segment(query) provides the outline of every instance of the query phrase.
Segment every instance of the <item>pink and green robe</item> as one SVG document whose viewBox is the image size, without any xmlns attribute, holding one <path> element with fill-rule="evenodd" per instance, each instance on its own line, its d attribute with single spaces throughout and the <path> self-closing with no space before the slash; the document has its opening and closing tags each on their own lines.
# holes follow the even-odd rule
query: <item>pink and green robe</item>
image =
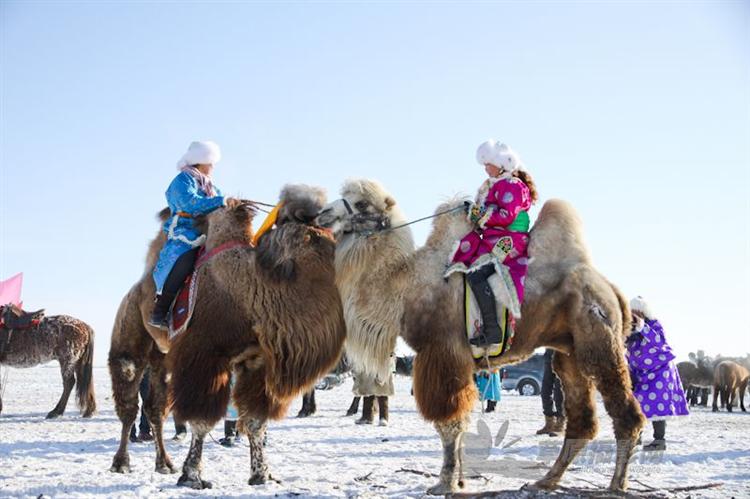
<svg viewBox="0 0 750 499">
<path fill-rule="evenodd" d="M 477 195 L 475 204 L 481 216 L 474 229 L 461 239 L 451 257 L 451 262 L 445 274 L 447 276 L 454 272 L 468 273 L 490 264 L 494 265 L 497 273 L 501 277 L 502 289 L 500 295 L 496 297 L 516 318 L 520 317 L 520 311 L 524 289 L 524 282 L 528 264 L 529 222 L 528 211 L 531 205 L 531 196 L 528 186 L 518 178 L 510 176 L 505 176 L 498 178 L 489 178 L 482 185 Z"/>
</svg>

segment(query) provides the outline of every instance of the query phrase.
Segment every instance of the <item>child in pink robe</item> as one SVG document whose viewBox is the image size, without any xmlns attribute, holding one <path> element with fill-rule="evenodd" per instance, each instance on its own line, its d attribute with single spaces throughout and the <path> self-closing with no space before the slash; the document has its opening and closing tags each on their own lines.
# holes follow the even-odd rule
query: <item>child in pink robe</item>
<svg viewBox="0 0 750 499">
<path fill-rule="evenodd" d="M 524 280 L 528 263 L 529 223 L 528 210 L 537 197 L 534 184 L 529 174 L 520 169 L 521 163 L 516 153 L 504 144 L 491 140 L 481 144 L 477 152 L 477 161 L 484 166 L 489 177 L 480 188 L 475 201 L 469 211 L 469 218 L 476 227 L 458 242 L 457 248 L 451 257 L 451 264 L 446 272 L 446 276 L 454 272 L 467 273 L 467 280 L 481 309 L 483 333 L 470 341 L 476 346 L 484 347 L 501 342 L 494 292 L 487 281 L 488 277 L 496 272 L 500 275 L 504 290 L 503 303 L 515 318 L 520 317 L 520 309 L 523 298 Z"/>
</svg>

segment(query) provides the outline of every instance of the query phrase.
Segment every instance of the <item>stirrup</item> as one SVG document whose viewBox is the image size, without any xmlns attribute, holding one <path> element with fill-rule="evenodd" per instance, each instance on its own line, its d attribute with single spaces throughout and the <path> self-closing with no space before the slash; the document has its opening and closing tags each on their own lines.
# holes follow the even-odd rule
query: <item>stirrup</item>
<svg viewBox="0 0 750 499">
<path fill-rule="evenodd" d="M 483 332 L 477 336 L 469 339 L 469 343 L 473 346 L 480 348 L 486 348 L 495 345 L 502 344 L 503 340 L 502 335 L 498 334 L 497 341 L 489 341 L 487 335 Z"/>
<path fill-rule="evenodd" d="M 148 325 L 159 329 L 168 330 L 169 326 L 168 322 L 168 318 L 166 315 L 160 320 L 152 315 L 148 321 Z"/>
</svg>

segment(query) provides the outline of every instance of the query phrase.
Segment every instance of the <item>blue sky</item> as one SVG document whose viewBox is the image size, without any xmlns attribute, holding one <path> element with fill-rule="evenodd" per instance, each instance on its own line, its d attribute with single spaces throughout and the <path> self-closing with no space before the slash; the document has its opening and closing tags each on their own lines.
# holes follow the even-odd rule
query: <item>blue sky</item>
<svg viewBox="0 0 750 499">
<path fill-rule="evenodd" d="M 750 9 L 746 2 L 649 2 L 273 3 L 1 2 L 0 279 L 23 270 L 25 306 L 76 315 L 97 329 L 96 363 L 105 364 L 112 323 L 120 299 L 142 273 L 146 245 L 158 228 L 153 216 L 165 203 L 163 191 L 176 173 L 175 164 L 192 139 L 215 139 L 225 155 L 215 170 L 215 179 L 226 193 L 272 202 L 286 181 L 324 185 L 333 199 L 345 177 L 362 176 L 380 179 L 412 219 L 427 215 L 445 198 L 458 192 L 473 193 L 485 175 L 473 156 L 478 143 L 493 136 L 518 150 L 536 181 L 542 200 L 555 197 L 570 200 L 580 211 L 597 267 L 630 296 L 641 293 L 652 302 L 679 357 L 695 349 L 730 355 L 750 352 L 750 181 Z M 422 222 L 413 231 L 421 244 L 430 226 Z"/>
</svg>

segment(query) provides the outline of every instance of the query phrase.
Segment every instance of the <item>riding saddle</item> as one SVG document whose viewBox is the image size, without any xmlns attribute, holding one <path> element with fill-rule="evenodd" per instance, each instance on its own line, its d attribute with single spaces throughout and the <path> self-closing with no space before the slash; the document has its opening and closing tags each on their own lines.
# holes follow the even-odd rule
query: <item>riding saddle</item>
<svg viewBox="0 0 750 499">
<path fill-rule="evenodd" d="M 39 324 L 44 317 L 45 313 L 44 309 L 32 312 L 26 312 L 16 305 L 8 304 L 0 307 L 0 328 L 11 329 L 28 329 Z"/>
</svg>

